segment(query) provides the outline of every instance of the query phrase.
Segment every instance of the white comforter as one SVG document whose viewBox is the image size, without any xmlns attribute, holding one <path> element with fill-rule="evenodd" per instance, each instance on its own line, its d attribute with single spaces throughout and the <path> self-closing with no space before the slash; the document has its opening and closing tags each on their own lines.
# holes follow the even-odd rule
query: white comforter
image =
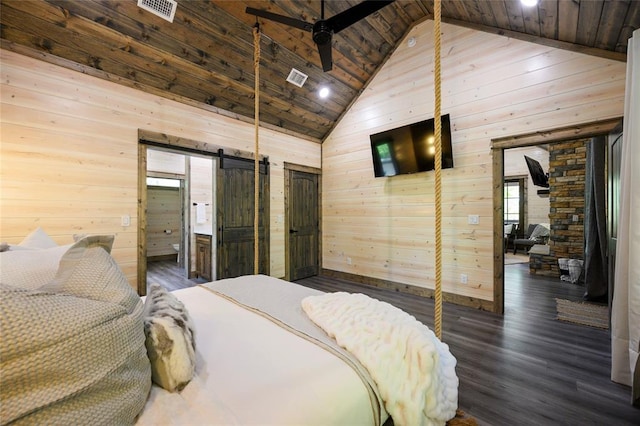
<svg viewBox="0 0 640 426">
<path fill-rule="evenodd" d="M 361 294 L 352 294 L 339 292 L 307 297 L 302 302 L 302 307 L 312 321 L 322 328 L 343 347 L 356 356 L 367 369 L 375 381 L 386 408 L 396 425 L 442 425 L 455 416 L 458 396 L 458 379 L 455 372 L 456 359 L 449 351 L 448 346 L 440 341 L 430 329 L 405 312 L 385 303 Z"/>
<path fill-rule="evenodd" d="M 181 392 L 171 393 L 154 385 L 144 410 L 137 422 L 137 426 L 177 425 L 181 426 L 220 425 L 265 426 L 300 425 L 380 425 L 380 420 L 375 418 L 369 393 L 355 370 L 341 359 L 325 349 L 277 325 L 271 320 L 199 286 L 176 291 L 172 293 L 184 303 L 195 323 L 196 335 L 196 373 L 193 379 Z M 228 280 L 233 282 L 248 281 L 255 284 L 257 290 L 276 278 L 261 276 L 246 276 Z M 388 415 L 383 413 L 382 423 Z"/>
</svg>

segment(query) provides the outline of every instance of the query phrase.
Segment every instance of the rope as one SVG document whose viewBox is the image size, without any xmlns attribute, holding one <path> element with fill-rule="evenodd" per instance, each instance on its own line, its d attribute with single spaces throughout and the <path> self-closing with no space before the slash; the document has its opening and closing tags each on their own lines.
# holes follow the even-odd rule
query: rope
<svg viewBox="0 0 640 426">
<path fill-rule="evenodd" d="M 436 243 L 435 254 L 435 303 L 434 314 L 435 334 L 441 341 L 442 329 L 442 276 L 442 257 L 441 252 L 442 248 L 441 235 L 441 127 L 441 65 L 440 61 L 441 49 L 441 0 L 434 0 L 434 53 L 435 57 L 434 72 L 434 82 L 435 100 L 434 115 L 435 171 L 435 239 Z"/>
<path fill-rule="evenodd" d="M 259 84 L 260 54 L 260 29 L 257 22 L 253 28 L 254 44 L 254 73 L 255 77 L 254 98 L 254 107 L 255 111 L 254 126 L 255 135 L 254 162 L 254 274 L 259 274 L 259 211 L 260 201 L 259 197 L 260 189 L 259 146 L 259 98 L 260 88 Z"/>
</svg>

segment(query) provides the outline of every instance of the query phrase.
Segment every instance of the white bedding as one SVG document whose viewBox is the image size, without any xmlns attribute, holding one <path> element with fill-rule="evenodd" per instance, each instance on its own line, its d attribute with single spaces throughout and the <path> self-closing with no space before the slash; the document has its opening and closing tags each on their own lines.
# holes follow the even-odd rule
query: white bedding
<svg viewBox="0 0 640 426">
<path fill-rule="evenodd" d="M 195 322 L 197 362 L 195 377 L 181 393 L 170 393 L 154 385 L 144 410 L 136 424 L 143 425 L 203 425 L 207 424 L 272 425 L 327 425 L 331 424 L 352 425 L 376 425 L 368 391 L 358 374 L 342 360 L 324 349 L 278 326 L 268 319 L 241 307 L 201 287 L 194 287 L 173 292 L 186 306 Z"/>
</svg>

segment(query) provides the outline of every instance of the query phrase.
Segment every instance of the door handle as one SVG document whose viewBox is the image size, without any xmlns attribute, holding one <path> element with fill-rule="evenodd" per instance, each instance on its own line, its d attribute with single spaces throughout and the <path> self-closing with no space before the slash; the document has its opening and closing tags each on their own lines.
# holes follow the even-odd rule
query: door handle
<svg viewBox="0 0 640 426">
<path fill-rule="evenodd" d="M 299 232 L 297 231 L 299 230 L 291 229 L 290 228 L 289 233 L 292 234 Z"/>
</svg>

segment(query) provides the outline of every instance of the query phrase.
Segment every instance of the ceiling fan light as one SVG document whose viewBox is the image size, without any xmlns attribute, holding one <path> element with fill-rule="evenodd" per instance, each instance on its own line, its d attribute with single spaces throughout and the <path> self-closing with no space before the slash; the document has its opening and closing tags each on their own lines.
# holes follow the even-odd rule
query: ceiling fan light
<svg viewBox="0 0 640 426">
<path fill-rule="evenodd" d="M 521 4 L 526 7 L 533 7 L 537 5 L 538 4 L 538 0 L 521 0 Z"/>
</svg>

